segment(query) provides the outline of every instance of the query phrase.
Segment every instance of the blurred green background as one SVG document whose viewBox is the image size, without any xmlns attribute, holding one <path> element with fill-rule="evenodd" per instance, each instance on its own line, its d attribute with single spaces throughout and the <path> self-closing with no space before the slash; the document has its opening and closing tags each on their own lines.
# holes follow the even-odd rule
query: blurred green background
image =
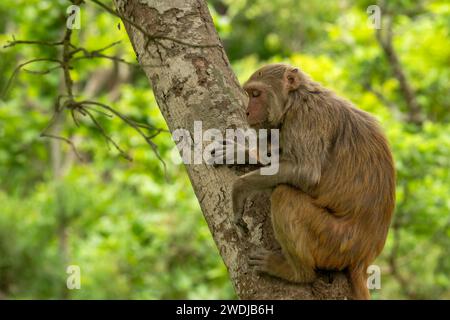
<svg viewBox="0 0 450 320">
<path fill-rule="evenodd" d="M 23 71 L 18 74 L 6 96 L 0 100 L 0 298 L 145 299 L 176 298 L 236 298 L 224 267 L 202 215 L 184 168 L 173 161 L 178 157 L 169 133 L 161 133 L 155 140 L 168 167 L 168 181 L 164 177 L 162 163 L 133 129 L 116 119 L 99 118 L 106 131 L 135 159 L 129 163 L 107 144 L 91 122 L 82 120 L 78 128 L 68 115 L 57 123 L 55 131 L 73 140 L 84 161 L 80 161 L 66 143 L 39 136 L 50 120 L 62 80 L 60 71 L 42 75 Z M 450 62 L 450 3 L 446 1 L 421 1 L 405 0 L 389 1 L 389 14 L 393 19 L 393 45 L 407 79 L 413 89 L 424 120 L 420 127 L 407 121 L 408 107 L 390 62 L 377 39 L 375 30 L 367 25 L 369 1 L 225 0 L 209 1 L 212 15 L 236 74 L 242 82 L 259 66 L 267 62 L 284 61 L 299 66 L 313 77 L 376 116 L 385 129 L 393 149 L 398 173 L 396 214 L 385 250 L 376 262 L 382 269 L 381 289 L 372 292 L 375 299 L 450 299 L 450 102 L 449 98 Z M 77 96 L 101 100 L 138 121 L 159 127 L 165 127 L 147 80 L 139 68 L 101 59 L 76 61 L 72 71 Z M 24 0 L 1 0 L 0 5 L 0 46 L 12 39 L 58 41 L 64 33 L 66 10 L 70 1 Z M 73 31 L 76 43 L 94 51 L 117 40 L 123 41 L 106 52 L 135 63 L 135 57 L 121 22 L 87 0 L 81 11 L 81 29 Z M 9 78 L 18 64 L 34 58 L 58 57 L 58 50 L 52 47 L 22 45 L 0 49 L 0 92 L 4 91 Z M 81 290 L 66 290 L 66 267 L 73 264 L 81 267 Z M 29 70 L 41 70 L 50 66 L 46 62 L 27 66 Z"/>
</svg>

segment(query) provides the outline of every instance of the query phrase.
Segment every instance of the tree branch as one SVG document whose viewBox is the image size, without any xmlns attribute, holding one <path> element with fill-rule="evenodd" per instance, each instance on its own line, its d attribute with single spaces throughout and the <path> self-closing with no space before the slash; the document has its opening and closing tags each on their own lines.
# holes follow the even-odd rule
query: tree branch
<svg viewBox="0 0 450 320">
<path fill-rule="evenodd" d="M 90 51 L 82 47 L 75 46 L 72 42 L 72 29 L 66 28 L 62 40 L 55 42 L 35 40 L 15 40 L 14 38 L 4 46 L 6 48 L 18 45 L 62 46 L 61 55 L 61 59 L 45 58 L 38 58 L 27 61 L 17 66 L 14 70 L 6 85 L 2 96 L 5 97 L 13 81 L 21 69 L 27 65 L 36 62 L 54 62 L 59 64 L 57 66 L 43 70 L 32 70 L 24 69 L 26 72 L 38 75 L 45 75 L 57 69 L 61 68 L 63 72 L 63 80 L 65 87 L 66 94 L 57 96 L 56 107 L 52 118 L 47 126 L 42 132 L 41 137 L 47 137 L 60 140 L 70 144 L 78 158 L 82 159 L 71 140 L 51 133 L 46 133 L 53 126 L 55 118 L 59 116 L 61 111 L 65 109 L 69 110 L 72 118 L 76 126 L 80 126 L 76 115 L 79 113 L 84 116 L 88 116 L 106 140 L 114 146 L 125 159 L 131 160 L 130 156 L 111 138 L 90 111 L 96 112 L 111 118 L 111 115 L 95 108 L 100 107 L 108 111 L 118 117 L 128 125 L 134 128 L 144 139 L 151 148 L 164 167 L 164 171 L 166 174 L 166 165 L 159 153 L 156 144 L 151 140 L 165 130 L 157 128 L 153 128 L 144 124 L 137 123 L 124 115 L 105 104 L 90 100 L 82 101 L 76 101 L 73 89 L 74 84 L 71 73 L 72 65 L 73 61 L 88 59 L 101 58 L 136 66 L 136 64 L 130 63 L 119 57 L 105 55 L 102 52 L 120 43 L 120 41 L 116 41 L 102 48 Z M 114 10 L 110 9 L 99 1 L 92 0 L 108 11 L 115 14 Z M 156 40 L 158 38 L 170 40 L 177 42 L 177 40 L 169 37 L 157 37 L 151 36 Z M 73 4 L 80 5 L 84 0 L 70 0 Z M 61 106 L 61 100 L 63 96 L 68 99 Z M 142 129 L 152 131 L 149 135 L 145 134 Z M 84 54 L 80 57 L 74 57 L 79 52 Z M 153 65 L 145 65 L 148 67 L 153 67 Z"/>
<path fill-rule="evenodd" d="M 417 100 L 415 93 L 406 76 L 400 61 L 393 45 L 393 18 L 390 12 L 388 11 L 387 6 L 384 0 L 379 0 L 378 3 L 381 8 L 383 13 L 382 28 L 376 30 L 376 38 L 386 57 L 392 69 L 393 74 L 399 83 L 400 87 L 400 91 L 406 104 L 408 111 L 408 121 L 417 125 L 421 125 L 423 121 L 422 109 Z"/>
<path fill-rule="evenodd" d="M 234 74 L 222 46 L 199 47 L 185 44 L 196 43 L 220 43 L 205 1 L 198 0 L 170 1 L 148 0 L 144 2 L 137 0 L 116 0 L 115 2 L 137 56 L 151 84 L 160 109 L 171 131 L 182 128 L 188 130 L 192 138 L 194 134 L 193 121 L 201 121 L 203 130 L 214 128 L 224 132 L 228 128 L 248 128 L 244 119 L 245 95 Z M 267 276 L 256 274 L 248 265 L 248 254 L 258 247 L 275 248 L 280 247 L 274 239 L 269 210 L 270 204 L 267 193 L 259 193 L 249 200 L 244 216 L 249 229 L 249 235 L 242 235 L 232 221 L 231 186 L 237 175 L 243 173 L 236 168 L 219 167 L 215 169 L 205 164 L 187 164 L 187 171 L 206 220 L 226 266 L 238 297 L 245 299 L 343 299 L 352 297 L 347 277 L 342 273 L 323 273 L 318 281 L 313 285 L 298 285 Z M 157 34 L 164 34 L 167 39 L 180 39 L 168 45 L 161 43 L 162 39 L 148 39 L 149 30 L 157 30 Z M 158 65 L 154 68 L 144 68 L 148 65 Z"/>
</svg>

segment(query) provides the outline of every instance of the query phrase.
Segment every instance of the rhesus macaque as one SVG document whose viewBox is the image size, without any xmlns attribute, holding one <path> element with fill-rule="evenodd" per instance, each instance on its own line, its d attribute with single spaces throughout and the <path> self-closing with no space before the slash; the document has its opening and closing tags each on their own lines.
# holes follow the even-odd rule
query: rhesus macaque
<svg viewBox="0 0 450 320">
<path fill-rule="evenodd" d="M 316 269 L 329 270 L 347 270 L 352 284 L 355 299 L 371 299 L 366 283 L 366 269 L 381 252 L 384 246 L 395 203 L 395 173 L 392 156 L 387 141 L 374 117 L 355 107 L 349 102 L 312 80 L 297 68 L 283 64 L 271 64 L 258 69 L 243 86 L 249 97 L 247 120 L 253 128 L 280 129 L 280 161 L 278 174 L 272 175 L 261 175 L 258 169 L 238 178 L 233 185 L 233 207 L 236 223 L 241 221 L 246 198 L 252 191 L 272 188 L 271 203 L 271 217 L 275 235 L 282 249 L 281 253 L 261 249 L 250 256 L 249 263 L 259 271 L 297 283 L 312 283 L 316 278 Z"/>
</svg>

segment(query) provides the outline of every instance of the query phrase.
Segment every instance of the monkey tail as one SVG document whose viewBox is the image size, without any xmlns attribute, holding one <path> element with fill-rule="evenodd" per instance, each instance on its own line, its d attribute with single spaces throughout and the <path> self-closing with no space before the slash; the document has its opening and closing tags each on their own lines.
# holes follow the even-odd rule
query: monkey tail
<svg viewBox="0 0 450 320">
<path fill-rule="evenodd" d="M 357 267 L 355 268 L 350 268 L 349 271 L 350 280 L 352 285 L 353 295 L 353 299 L 356 300 L 370 300 L 370 294 L 367 285 L 366 269 L 361 267 Z"/>
</svg>

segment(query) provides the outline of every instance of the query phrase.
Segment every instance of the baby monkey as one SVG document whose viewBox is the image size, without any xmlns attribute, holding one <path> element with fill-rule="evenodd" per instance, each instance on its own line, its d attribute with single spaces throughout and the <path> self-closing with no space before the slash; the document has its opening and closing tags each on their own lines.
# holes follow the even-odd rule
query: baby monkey
<svg viewBox="0 0 450 320">
<path fill-rule="evenodd" d="M 249 263 L 259 271 L 297 283 L 312 283 L 316 278 L 316 270 L 346 270 L 352 283 L 354 299 L 371 299 L 366 284 L 367 268 L 381 252 L 384 246 L 395 204 L 395 171 L 389 145 L 375 118 L 312 80 L 298 68 L 283 64 L 270 64 L 256 71 L 243 86 L 249 97 L 247 119 L 250 126 L 256 129 L 279 129 L 280 142 L 279 170 L 274 175 L 263 175 L 259 169 L 239 177 L 234 183 L 232 197 L 235 222 L 241 224 L 245 201 L 251 192 L 271 188 L 271 218 L 275 236 L 281 247 L 281 253 L 260 249 L 251 255 Z"/>
</svg>

